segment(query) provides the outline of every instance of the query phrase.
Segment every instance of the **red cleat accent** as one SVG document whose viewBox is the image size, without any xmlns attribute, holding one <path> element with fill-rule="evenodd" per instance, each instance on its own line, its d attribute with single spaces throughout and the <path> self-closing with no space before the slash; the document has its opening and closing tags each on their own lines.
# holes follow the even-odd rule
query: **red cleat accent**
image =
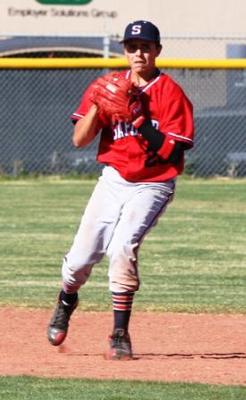
<svg viewBox="0 0 246 400">
<path fill-rule="evenodd" d="M 122 329 L 116 329 L 110 337 L 109 335 L 109 343 L 110 349 L 104 355 L 104 359 L 109 360 L 120 360 L 125 361 L 132 360 L 133 358 L 131 342 L 129 334 Z"/>
</svg>

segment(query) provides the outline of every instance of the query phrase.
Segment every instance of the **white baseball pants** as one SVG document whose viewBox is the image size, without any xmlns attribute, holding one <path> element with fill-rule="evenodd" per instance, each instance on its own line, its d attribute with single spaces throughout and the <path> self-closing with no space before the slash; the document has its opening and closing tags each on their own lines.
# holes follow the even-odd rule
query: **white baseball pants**
<svg viewBox="0 0 246 400">
<path fill-rule="evenodd" d="M 68 293 L 72 293 L 78 290 L 87 280 L 95 263 L 99 263 L 105 254 L 109 257 L 109 287 L 112 292 L 136 291 L 139 287 L 138 258 L 138 249 L 148 231 L 157 223 L 158 219 L 172 199 L 175 191 L 175 180 L 171 180 L 164 183 L 132 183 L 123 179 L 113 167 L 105 167 L 95 187 L 81 220 L 80 225 L 70 250 L 64 258 L 62 268 L 63 288 Z"/>
</svg>

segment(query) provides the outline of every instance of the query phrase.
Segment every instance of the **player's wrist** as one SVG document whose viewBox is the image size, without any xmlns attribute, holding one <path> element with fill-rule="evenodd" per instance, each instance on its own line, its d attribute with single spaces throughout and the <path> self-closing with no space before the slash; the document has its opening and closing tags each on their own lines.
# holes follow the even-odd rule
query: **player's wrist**
<svg viewBox="0 0 246 400">
<path fill-rule="evenodd" d="M 133 121 L 132 122 L 132 126 L 133 124 L 134 128 L 138 129 L 143 125 L 146 120 L 146 117 L 143 115 L 141 115 L 138 117 Z"/>
</svg>

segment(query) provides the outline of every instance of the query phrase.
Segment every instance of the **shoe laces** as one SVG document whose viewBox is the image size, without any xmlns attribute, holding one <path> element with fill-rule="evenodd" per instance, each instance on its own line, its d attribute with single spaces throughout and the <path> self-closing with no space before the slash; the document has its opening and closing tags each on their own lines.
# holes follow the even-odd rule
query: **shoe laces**
<svg viewBox="0 0 246 400">
<path fill-rule="evenodd" d="M 67 326 L 70 316 L 74 308 L 74 306 L 68 306 L 64 305 L 61 301 L 58 304 L 57 309 L 54 314 L 54 319 L 53 317 L 52 325 L 63 328 Z"/>
<path fill-rule="evenodd" d="M 124 329 L 116 329 L 113 333 L 111 337 L 112 340 L 115 347 L 117 347 L 121 346 L 125 344 L 130 345 L 130 339 L 129 334 L 124 331 Z"/>
</svg>

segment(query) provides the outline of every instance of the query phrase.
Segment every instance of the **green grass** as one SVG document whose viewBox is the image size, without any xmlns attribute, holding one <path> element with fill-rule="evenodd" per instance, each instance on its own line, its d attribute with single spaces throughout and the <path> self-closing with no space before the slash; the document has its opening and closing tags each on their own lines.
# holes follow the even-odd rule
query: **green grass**
<svg viewBox="0 0 246 400">
<path fill-rule="evenodd" d="M 134 310 L 148 310 L 198 312 L 246 312 L 245 272 L 246 238 L 246 199 L 245 180 L 201 180 L 181 179 L 178 184 L 176 198 L 166 213 L 144 241 L 140 254 L 140 269 L 142 285 L 135 302 Z M 0 180 L 0 305 L 11 305 L 31 307 L 49 307 L 53 306 L 60 282 L 60 267 L 63 255 L 68 250 L 79 223 L 81 212 L 84 208 L 96 181 L 67 180 L 48 178 L 21 180 Z M 0 377 L 0 398 L 7 400 L 66 400 L 129 400 L 245 400 L 245 387 L 233 386 L 125 381 L 104 381 L 77 379 L 45 379 L 21 376 L 19 377 Z M 107 258 L 100 265 L 96 266 L 90 280 L 80 293 L 82 299 L 80 307 L 86 310 L 111 310 L 111 300 L 108 292 L 107 271 Z"/>
<path fill-rule="evenodd" d="M 208 180 L 183 178 L 178 181 L 176 198 L 158 224 L 148 235 L 142 246 L 140 254 L 140 271 L 142 286 L 136 297 L 134 309 L 141 310 L 195 312 L 246 312 L 245 272 L 246 250 L 246 199 L 245 180 L 232 180 L 218 179 Z M 9 181 L 0 180 L 0 255 L 1 259 L 0 278 L 0 305 L 12 305 L 34 307 L 49 307 L 53 305 L 60 283 L 60 267 L 63 255 L 68 250 L 79 223 L 81 214 L 92 191 L 95 181 L 83 180 L 69 180 L 50 178 Z M 108 291 L 107 268 L 107 258 L 101 264 L 95 266 L 92 276 L 80 293 L 82 299 L 80 307 L 85 310 L 111 310 L 111 301 Z"/>
<path fill-rule="evenodd" d="M 245 400 L 245 388 L 238 386 L 226 386 L 214 385 L 167 383 L 149 382 L 127 381 L 102 381 L 92 380 L 72 379 L 68 380 L 62 379 L 45 379 L 26 377 L 0 377 L 0 397 L 5 400 L 68 400 L 159 400 Z"/>
</svg>

